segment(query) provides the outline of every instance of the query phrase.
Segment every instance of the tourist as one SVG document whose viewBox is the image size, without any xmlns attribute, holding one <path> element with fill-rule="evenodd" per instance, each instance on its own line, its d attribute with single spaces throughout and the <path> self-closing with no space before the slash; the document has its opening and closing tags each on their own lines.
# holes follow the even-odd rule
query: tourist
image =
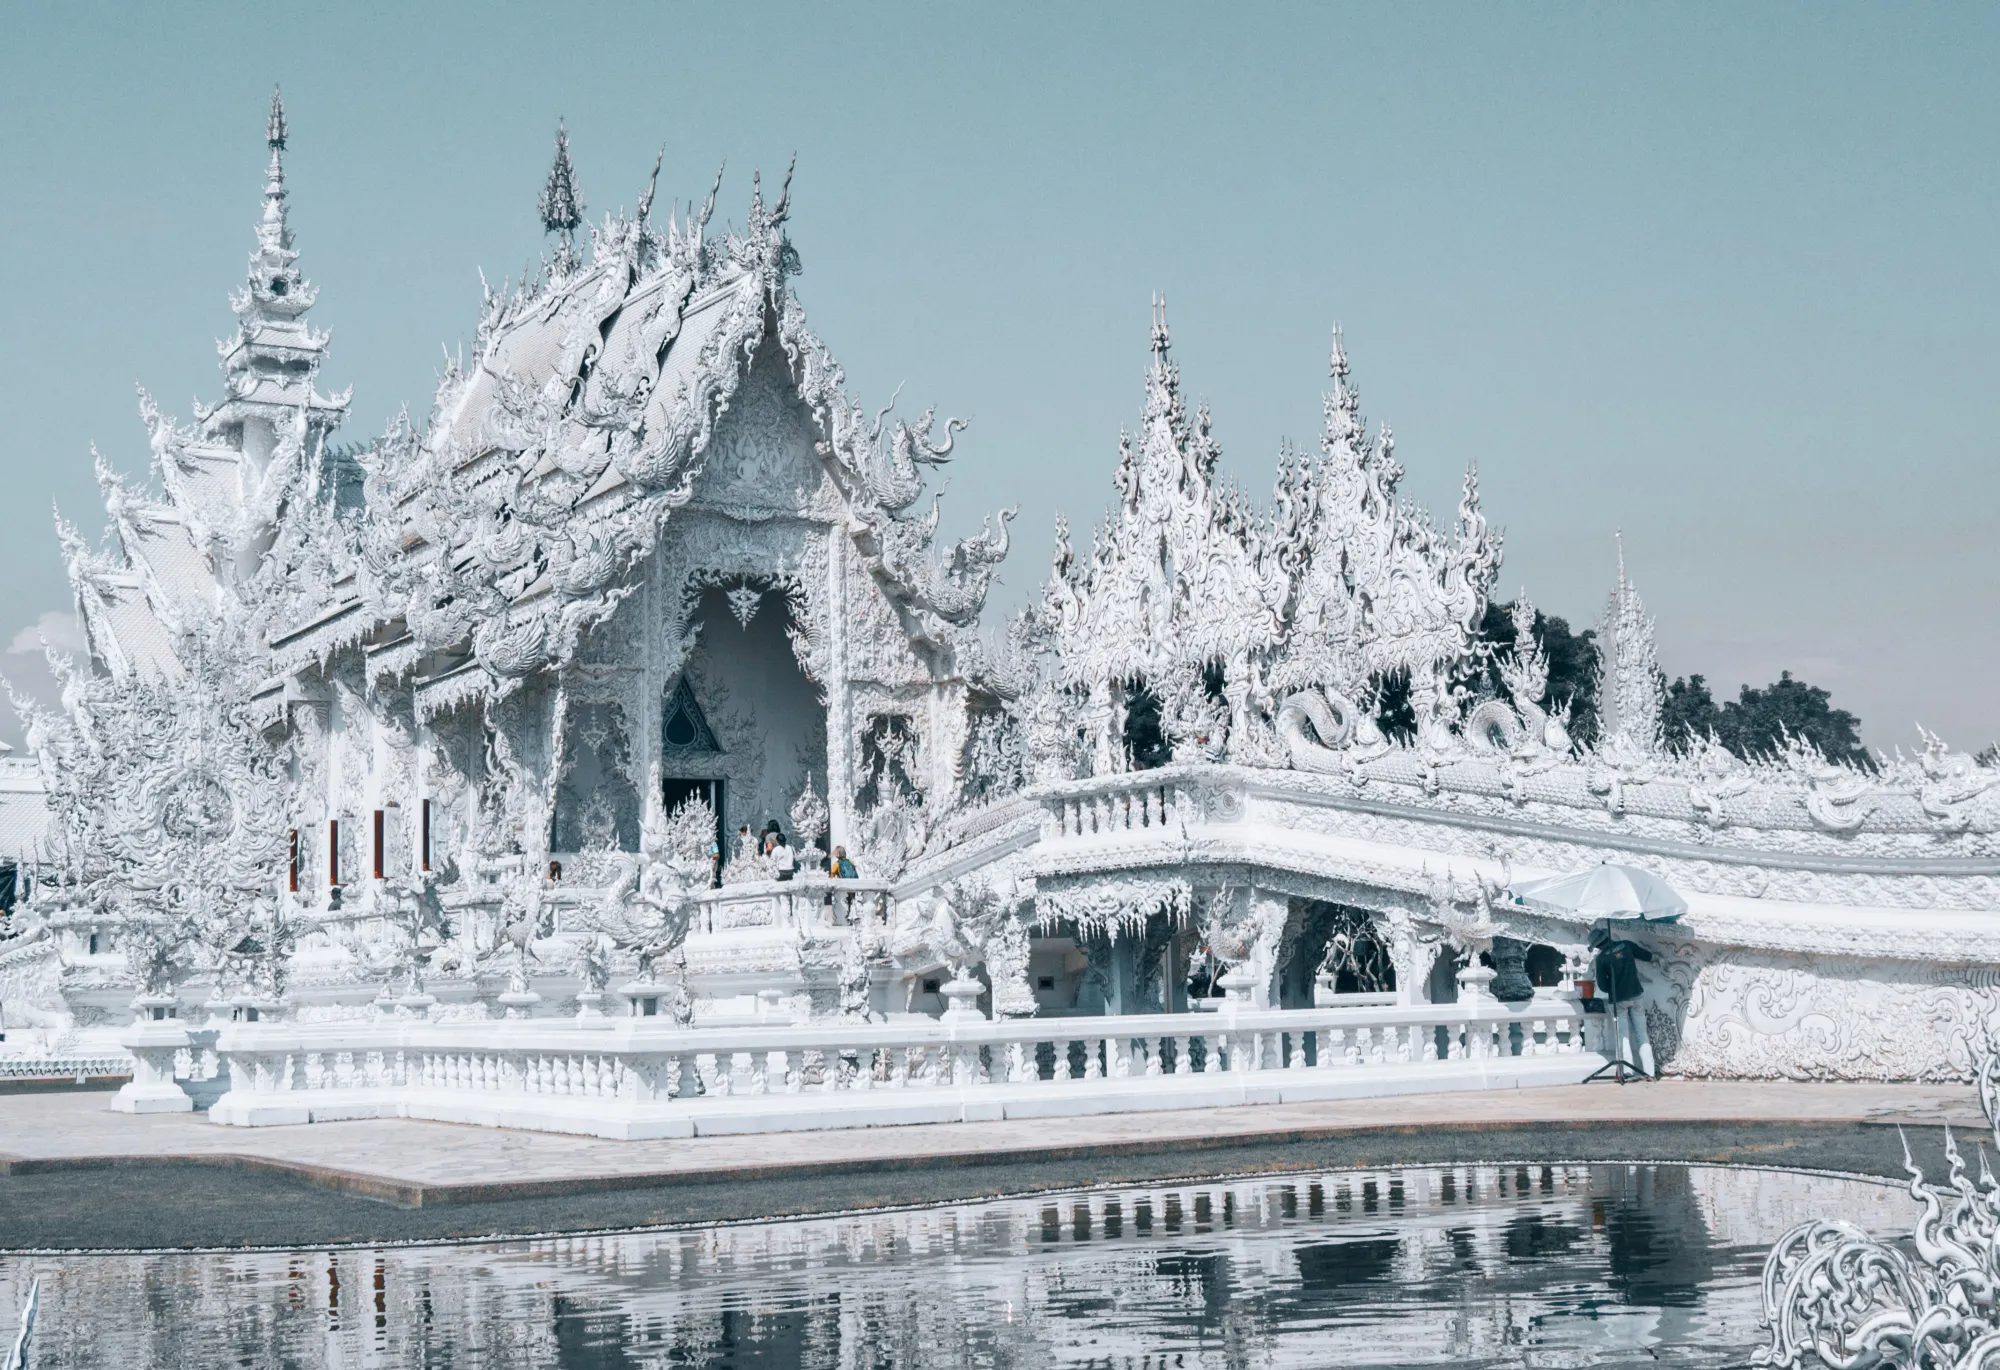
<svg viewBox="0 0 2000 1370">
<path fill-rule="evenodd" d="M 549 883 L 559 883 L 562 878 L 562 867 L 560 862 L 551 860 L 548 865 L 547 876 Z"/>
<path fill-rule="evenodd" d="M 1654 960 L 1651 951 L 1637 943 L 1613 936 L 1602 922 L 1590 934 L 1589 943 L 1595 952 L 1594 967 L 1598 991 L 1608 997 L 1615 1043 L 1614 1060 L 1622 1059 L 1648 1076 L 1657 1077 L 1655 1058 L 1647 1030 L 1643 1001 L 1644 987 L 1636 962 Z"/>
<path fill-rule="evenodd" d="M 780 831 L 772 835 L 770 853 L 776 867 L 776 879 L 780 881 L 792 881 L 798 870 L 798 862 L 796 853 L 786 840 L 784 834 Z"/>
<path fill-rule="evenodd" d="M 853 862 L 847 858 L 844 846 L 835 845 L 825 860 L 824 869 L 827 875 L 834 879 L 858 879 L 858 872 Z M 846 893 L 843 913 L 848 921 L 852 921 L 854 894 Z M 825 901 L 828 908 L 832 907 L 833 895 L 829 891 Z"/>
</svg>

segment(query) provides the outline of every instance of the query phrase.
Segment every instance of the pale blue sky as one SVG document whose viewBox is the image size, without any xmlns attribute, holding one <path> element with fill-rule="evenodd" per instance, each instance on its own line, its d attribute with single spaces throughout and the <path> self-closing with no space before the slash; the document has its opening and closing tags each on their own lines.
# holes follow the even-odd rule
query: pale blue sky
<svg viewBox="0 0 2000 1370">
<path fill-rule="evenodd" d="M 1663 665 L 1733 688 L 1791 667 L 1861 714 L 1874 744 L 1912 743 L 1919 720 L 1970 747 L 2000 734 L 1996 465 L 2000 298 L 2000 11 L 1991 6 L 681 6 L 87 6 L 14 3 L 0 39 L 0 471 L 12 515 L 0 553 L 0 648 L 67 599 L 47 506 L 98 527 L 89 443 L 127 471 L 145 468 L 134 382 L 179 414 L 218 391 L 212 342 L 232 327 L 224 296 L 242 277 L 261 180 L 263 111 L 274 81 L 286 90 L 294 225 L 334 343 L 326 383 L 355 388 L 350 440 L 376 432 L 402 403 L 426 410 L 441 353 L 475 325 L 481 267 L 497 282 L 540 252 L 533 202 L 562 115 L 592 212 L 633 203 L 663 142 L 662 198 L 698 196 L 726 158 L 719 216 L 741 217 L 753 167 L 775 177 L 796 150 L 793 234 L 806 266 L 797 288 L 859 397 L 976 416 L 951 475 L 947 519 L 961 529 L 1003 502 L 1023 505 L 1000 602 L 1019 602 L 1045 574 L 1055 509 L 1088 527 L 1106 503 L 1118 427 L 1137 418 L 1151 291 L 1166 294 L 1186 388 L 1211 402 L 1229 470 L 1262 495 L 1281 439 L 1316 436 L 1329 324 L 1343 322 L 1369 416 L 1394 424 L 1410 493 L 1446 515 L 1468 460 L 1508 541 L 1502 583 L 1573 619 L 1593 620 L 1614 574 L 1613 529 L 1659 623 Z M 26 654 L 3 652 L 0 671 L 26 677 Z"/>
</svg>

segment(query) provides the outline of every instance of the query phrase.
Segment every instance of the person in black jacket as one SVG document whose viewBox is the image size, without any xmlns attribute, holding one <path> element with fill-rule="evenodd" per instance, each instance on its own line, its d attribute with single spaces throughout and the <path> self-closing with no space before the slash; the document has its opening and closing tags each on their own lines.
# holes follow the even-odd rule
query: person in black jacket
<svg viewBox="0 0 2000 1370">
<path fill-rule="evenodd" d="M 1610 1000 L 1615 1047 L 1614 1056 L 1640 1068 L 1645 1075 L 1657 1077 L 1658 1072 L 1647 1030 L 1643 1003 L 1644 985 L 1637 962 L 1654 960 L 1651 950 L 1635 942 L 1614 936 L 1607 925 L 1600 923 L 1592 931 L 1588 942 L 1595 953 L 1593 961 L 1598 994 Z"/>
</svg>

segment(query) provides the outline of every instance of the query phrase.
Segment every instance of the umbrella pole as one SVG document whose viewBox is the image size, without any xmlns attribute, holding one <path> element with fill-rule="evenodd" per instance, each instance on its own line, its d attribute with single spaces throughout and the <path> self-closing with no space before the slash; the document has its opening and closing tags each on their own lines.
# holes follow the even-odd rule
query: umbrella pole
<svg viewBox="0 0 2000 1370">
<path fill-rule="evenodd" d="M 1637 1065 L 1624 1059 L 1627 1040 L 1619 1002 L 1613 986 L 1608 994 L 1609 1012 L 1613 1035 L 1612 1060 L 1585 1078 L 1585 1083 L 1592 1082 L 1610 1073 L 1619 1085 L 1626 1084 L 1626 1071 L 1639 1078 L 1646 1078 L 1645 1072 Z"/>
</svg>

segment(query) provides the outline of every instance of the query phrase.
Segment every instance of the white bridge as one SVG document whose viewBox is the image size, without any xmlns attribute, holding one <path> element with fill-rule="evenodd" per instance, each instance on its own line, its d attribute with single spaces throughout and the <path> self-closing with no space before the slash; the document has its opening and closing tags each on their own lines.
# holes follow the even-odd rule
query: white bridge
<svg viewBox="0 0 2000 1370">
<path fill-rule="evenodd" d="M 220 1030 L 213 1045 L 231 1086 L 208 1110 L 215 1123 L 252 1127 L 360 1118 L 405 1117 L 634 1139 L 1160 1110 L 1578 1082 L 1606 1062 L 1595 1045 L 1604 1020 L 1566 998 L 1512 1006 L 1470 997 L 1465 1004 L 1257 1010 L 1229 1004 L 1208 1013 L 986 1021 L 971 1011 L 915 1022 L 795 1024 L 687 1030 L 641 1016 L 576 1020 L 439 1023 L 409 1019 L 319 1024 L 236 1024 Z M 191 1049 L 193 1034 L 160 1022 L 127 1037 L 140 1069 L 118 1106 L 186 1108 L 188 1096 L 174 1080 L 175 1060 Z"/>
</svg>

